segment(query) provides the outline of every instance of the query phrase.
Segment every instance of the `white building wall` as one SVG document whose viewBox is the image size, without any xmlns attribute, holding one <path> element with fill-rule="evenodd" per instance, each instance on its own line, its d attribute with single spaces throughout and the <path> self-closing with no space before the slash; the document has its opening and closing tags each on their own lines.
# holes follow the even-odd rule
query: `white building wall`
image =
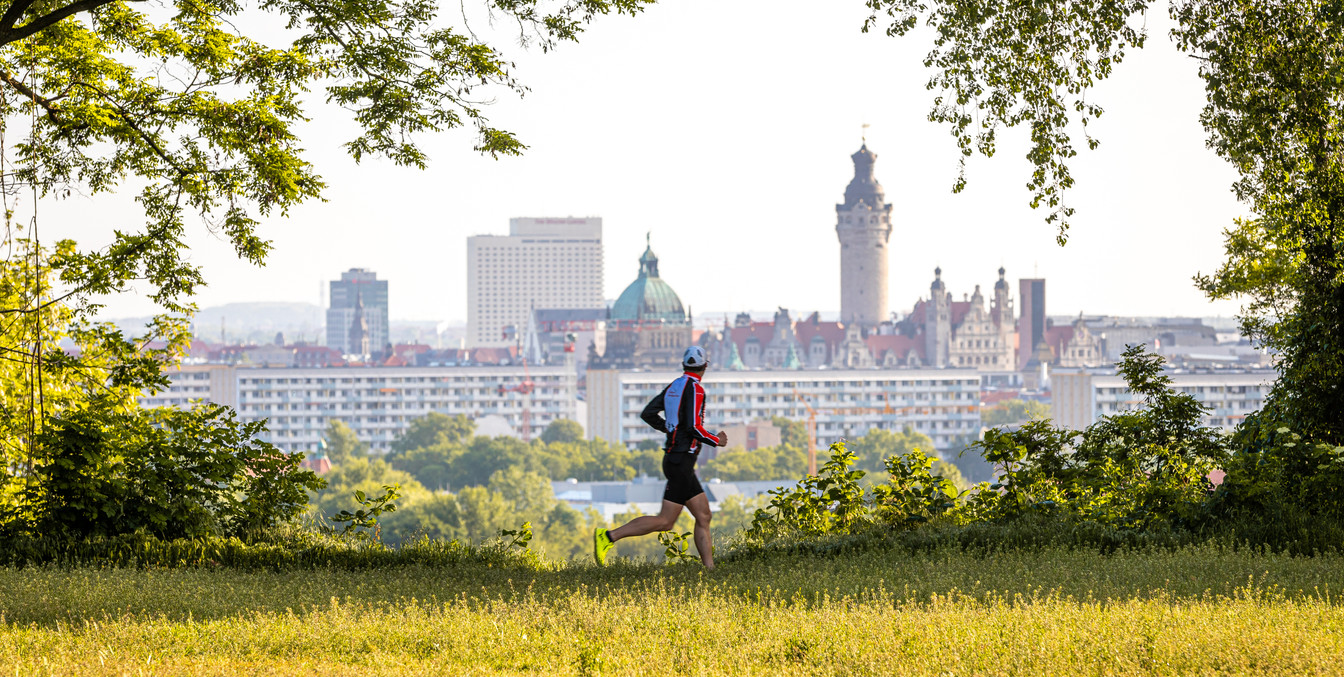
<svg viewBox="0 0 1344 677">
<path fill-rule="evenodd" d="M 978 435 L 980 428 L 979 391 L 980 376 L 974 370 L 829 370 L 709 372 L 703 382 L 707 394 L 706 425 L 712 429 L 778 416 L 805 422 L 809 412 L 793 393 L 796 389 L 817 411 L 817 443 L 823 447 L 844 438 L 860 437 L 873 428 L 899 430 L 907 426 L 930 436 L 938 449 L 951 449 L 958 437 Z M 661 440 L 661 434 L 648 427 L 639 417 L 644 405 L 679 374 L 675 372 L 623 372 L 588 370 L 588 408 L 591 434 L 620 442 L 630 448 L 647 439 Z M 893 412 L 856 410 L 884 409 L 889 404 Z"/>
<path fill-rule="evenodd" d="M 1083 430 L 1093 422 L 1095 414 L 1095 390 L 1092 385 L 1093 375 L 1085 369 L 1072 369 L 1058 368 L 1051 373 L 1051 408 L 1054 425 L 1074 430 Z"/>
<path fill-rule="evenodd" d="M 169 406 L 188 409 L 194 402 L 209 402 L 236 407 L 237 399 L 235 369 L 232 365 L 209 364 L 183 365 L 169 372 L 170 384 L 169 388 L 161 392 L 143 395 L 139 400 L 140 406 L 148 408 Z"/>
<path fill-rule="evenodd" d="M 511 344 L 502 338 L 504 327 L 514 325 L 521 333 L 527 325 L 528 313 L 533 309 L 604 308 L 602 228 L 601 218 L 515 218 L 510 220 L 510 236 L 484 235 L 469 237 L 467 247 L 468 347 L 499 347 Z"/>
<path fill-rule="evenodd" d="M 613 370 L 597 370 L 589 369 L 586 373 L 586 398 L 588 421 L 586 432 L 589 439 L 619 440 L 620 436 L 622 409 L 614 404 L 618 401 L 621 384 L 621 372 Z"/>
<path fill-rule="evenodd" d="M 267 420 L 268 433 L 261 438 L 288 452 L 315 450 L 330 420 L 341 420 L 375 451 L 388 451 L 392 442 L 406 430 L 410 422 L 433 411 L 450 415 L 463 414 L 474 420 L 489 416 L 501 418 L 515 437 L 521 434 L 523 396 L 515 392 L 499 393 L 499 387 L 516 387 L 530 377 L 536 387 L 531 395 L 530 418 L 533 437 L 556 419 L 577 420 L 574 373 L 563 367 L 487 367 L 396 367 L 258 368 L 211 365 L 204 367 L 185 367 L 173 374 L 174 385 L 166 393 L 141 400 L 145 406 L 188 406 L 192 395 L 202 395 L 200 369 L 222 370 L 225 382 L 215 395 L 201 398 L 236 407 L 241 421 Z M 228 398 L 229 387 L 237 394 Z"/>
<path fill-rule="evenodd" d="M 1053 417 L 1057 425 L 1080 431 L 1106 416 L 1142 408 L 1141 398 L 1130 391 L 1122 377 L 1115 373 L 1094 370 L 1061 368 L 1052 371 Z M 1203 417 L 1203 425 L 1231 430 L 1247 416 L 1261 408 L 1272 384 L 1278 375 L 1274 370 L 1233 373 L 1218 372 L 1171 374 L 1172 388 L 1191 395 L 1210 409 Z"/>
</svg>

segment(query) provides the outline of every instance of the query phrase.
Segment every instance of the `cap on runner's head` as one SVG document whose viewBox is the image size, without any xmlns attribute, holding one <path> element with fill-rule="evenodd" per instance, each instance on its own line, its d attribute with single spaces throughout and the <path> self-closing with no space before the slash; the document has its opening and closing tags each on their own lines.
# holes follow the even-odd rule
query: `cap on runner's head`
<svg viewBox="0 0 1344 677">
<path fill-rule="evenodd" d="M 682 365 L 687 368 L 698 368 L 707 366 L 708 360 L 705 351 L 700 346 L 692 346 L 687 348 L 683 356 Z"/>
</svg>

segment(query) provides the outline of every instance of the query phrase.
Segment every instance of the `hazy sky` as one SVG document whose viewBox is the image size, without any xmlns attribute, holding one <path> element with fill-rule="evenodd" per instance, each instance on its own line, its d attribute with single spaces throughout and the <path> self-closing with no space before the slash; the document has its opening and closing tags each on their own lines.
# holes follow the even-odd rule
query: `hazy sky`
<svg viewBox="0 0 1344 677">
<path fill-rule="evenodd" d="M 338 146 L 351 132 L 340 110 L 320 110 L 303 138 L 329 185 L 328 202 L 310 204 L 262 228 L 276 247 L 264 269 L 237 262 L 228 244 L 198 226 L 191 238 L 193 260 L 203 265 L 211 285 L 197 299 L 201 307 L 236 301 L 319 301 L 319 287 L 349 267 L 368 267 L 390 281 L 391 316 L 408 319 L 465 319 L 465 237 L 506 231 L 511 216 L 602 216 L 605 222 L 606 296 L 613 299 L 635 276 L 646 230 L 651 232 L 663 277 L 698 311 L 750 309 L 839 310 L 839 268 L 834 209 L 854 171 L 850 160 L 866 121 L 868 146 L 879 155 L 876 173 L 894 207 L 890 288 L 893 310 L 909 309 L 928 289 L 936 264 L 958 300 L 977 283 L 989 288 L 1001 264 L 1011 279 L 1045 276 L 1051 314 L 1231 315 L 1235 304 L 1209 304 L 1191 284 L 1192 274 L 1212 271 L 1221 259 L 1221 231 L 1245 210 L 1228 191 L 1235 173 L 1208 150 L 1197 118 L 1204 99 L 1194 63 L 1171 46 L 1164 6 L 1148 20 L 1150 46 L 1131 55 L 1092 97 L 1108 109 L 1092 129 L 1103 145 L 1074 159 L 1072 240 L 1060 249 L 1042 212 L 1028 208 L 1025 129 L 1005 134 L 995 159 L 974 158 L 967 191 L 953 196 L 957 154 L 946 128 L 926 121 L 932 94 L 924 89 L 924 34 L 898 39 L 859 32 L 865 13 L 861 0 L 821 3 L 796 0 L 667 0 L 637 18 L 611 17 L 599 21 L 581 41 L 549 54 L 508 48 L 530 93 L 520 100 L 503 91 L 489 111 L 494 123 L 517 134 L 531 147 L 523 157 L 494 160 L 473 154 L 471 129 L 423 139 L 433 163 L 424 173 L 378 161 L 355 165 Z M 42 203 L 43 239 L 69 235 L 90 244 L 138 221 L 125 196 Z M 140 298 L 110 300 L 108 316 L 143 314 L 151 309 Z"/>
</svg>

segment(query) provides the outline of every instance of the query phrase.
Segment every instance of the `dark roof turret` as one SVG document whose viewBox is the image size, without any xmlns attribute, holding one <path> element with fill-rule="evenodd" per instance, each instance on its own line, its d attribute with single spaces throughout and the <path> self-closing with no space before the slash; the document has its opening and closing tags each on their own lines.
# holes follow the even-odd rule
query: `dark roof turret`
<svg viewBox="0 0 1344 677">
<path fill-rule="evenodd" d="M 855 169 L 854 177 L 846 188 L 843 209 L 852 209 L 861 201 L 873 209 L 880 209 L 885 203 L 884 191 L 874 175 L 874 164 L 878 156 L 867 148 L 865 143 L 858 151 L 851 156 Z"/>
<path fill-rule="evenodd" d="M 1005 275 L 1006 271 L 1004 267 L 1001 266 L 998 270 L 999 279 L 995 284 L 995 291 L 1008 291 L 1008 286 L 1005 279 Z"/>
</svg>

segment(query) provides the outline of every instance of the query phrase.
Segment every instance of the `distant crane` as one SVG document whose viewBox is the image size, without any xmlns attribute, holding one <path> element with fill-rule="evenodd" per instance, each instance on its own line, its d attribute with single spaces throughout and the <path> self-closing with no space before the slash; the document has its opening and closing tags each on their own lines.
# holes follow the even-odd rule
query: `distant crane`
<svg viewBox="0 0 1344 677">
<path fill-rule="evenodd" d="M 578 376 L 576 366 L 576 351 L 577 335 L 573 332 L 567 332 L 564 336 L 563 350 L 566 379 L 568 384 L 566 388 L 566 403 L 577 403 Z"/>
<path fill-rule="evenodd" d="M 808 412 L 808 416 L 806 424 L 808 475 L 816 475 L 817 470 L 816 465 L 816 411 L 795 388 L 793 391 L 795 396 L 804 406 Z"/>
<path fill-rule="evenodd" d="M 817 472 L 816 459 L 817 441 L 816 416 L 818 412 L 796 388 L 792 390 L 795 397 L 808 410 L 808 416 L 806 424 L 807 444 L 808 474 L 814 476 Z M 828 408 L 821 411 L 842 414 L 891 414 L 898 411 L 885 400 L 887 396 L 883 395 L 884 406 L 879 408 L 860 407 L 852 408 Z M 915 409 L 912 407 L 902 407 L 901 411 Z"/>
<path fill-rule="evenodd" d="M 527 360 L 525 356 L 521 360 L 524 367 L 524 381 L 514 386 L 506 386 L 501 383 L 498 387 L 498 393 L 501 397 L 508 392 L 516 392 L 522 396 L 522 406 L 520 426 L 520 438 L 525 443 L 530 442 L 531 430 L 531 416 L 532 394 L 535 388 L 535 384 L 531 378 Z"/>
</svg>

